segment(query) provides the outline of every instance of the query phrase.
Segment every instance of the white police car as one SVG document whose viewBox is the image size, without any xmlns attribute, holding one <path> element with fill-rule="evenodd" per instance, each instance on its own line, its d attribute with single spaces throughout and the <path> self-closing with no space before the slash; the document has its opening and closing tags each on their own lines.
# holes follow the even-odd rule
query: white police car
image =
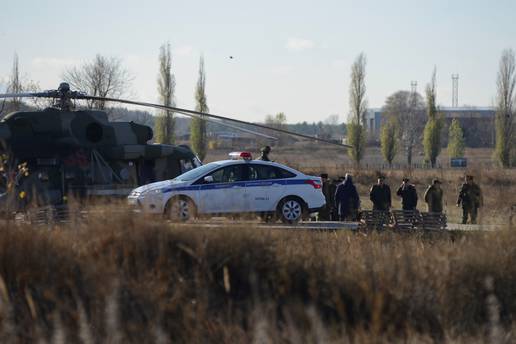
<svg viewBox="0 0 516 344">
<path fill-rule="evenodd" d="M 171 180 L 153 183 L 134 189 L 128 197 L 129 204 L 137 207 L 146 213 L 163 214 L 172 219 L 184 221 L 203 214 L 220 215 L 232 215 L 248 213 L 258 214 L 265 218 L 278 218 L 287 223 L 294 223 L 316 212 L 325 205 L 325 198 L 322 192 L 322 185 L 320 177 L 309 176 L 279 163 L 256 160 L 251 160 L 251 154 L 247 152 L 235 152 L 230 154 L 231 160 L 212 162 L 189 171 Z"/>
</svg>

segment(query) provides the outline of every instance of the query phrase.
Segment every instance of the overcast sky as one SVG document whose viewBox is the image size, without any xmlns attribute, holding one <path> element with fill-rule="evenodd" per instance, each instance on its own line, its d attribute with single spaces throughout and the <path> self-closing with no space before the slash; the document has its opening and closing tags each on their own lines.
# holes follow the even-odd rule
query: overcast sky
<svg viewBox="0 0 516 344">
<path fill-rule="evenodd" d="M 176 78 L 176 101 L 178 106 L 190 108 L 194 106 L 194 91 L 200 54 L 204 54 L 207 77 L 207 95 L 210 112 L 259 122 L 268 114 L 285 112 L 289 122 L 322 120 L 332 114 L 338 114 L 343 121 L 347 116 L 350 65 L 361 51 L 367 55 L 367 96 L 371 107 L 381 107 L 388 95 L 400 89 L 410 89 L 410 80 L 418 80 L 418 91 L 423 91 L 435 64 L 437 71 L 438 103 L 444 106 L 451 105 L 451 73 L 459 74 L 459 103 L 480 106 L 492 105 L 496 89 L 496 75 L 500 54 L 504 48 L 516 48 L 516 0 L 480 1 L 470 0 L 394 1 L 303 1 L 260 0 L 177 1 L 173 0 L 120 1 L 92 0 L 84 1 L 24 0 L 14 1 L 4 0 L 0 5 L 0 80 L 7 78 L 11 70 L 13 54 L 18 52 L 22 75 L 39 83 L 42 89 L 57 88 L 63 69 L 91 59 L 97 54 L 119 57 L 134 77 L 132 93 L 137 100 L 157 101 L 156 83 L 159 47 L 168 40 L 173 48 L 173 67 Z"/>
</svg>

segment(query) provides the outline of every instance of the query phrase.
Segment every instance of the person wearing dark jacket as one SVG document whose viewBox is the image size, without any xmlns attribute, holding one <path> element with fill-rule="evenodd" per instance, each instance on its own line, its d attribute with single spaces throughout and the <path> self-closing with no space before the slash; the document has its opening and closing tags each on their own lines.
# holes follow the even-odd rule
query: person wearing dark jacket
<svg viewBox="0 0 516 344">
<path fill-rule="evenodd" d="M 390 188 L 384 181 L 385 177 L 381 176 L 378 179 L 377 184 L 373 185 L 370 191 L 370 199 L 373 204 L 373 210 L 382 211 L 389 211 L 392 203 L 391 198 L 391 193 Z"/>
<path fill-rule="evenodd" d="M 261 155 L 257 160 L 267 161 L 271 161 L 269 157 L 269 155 L 271 151 L 271 147 L 269 146 L 264 146 L 261 150 Z"/>
<path fill-rule="evenodd" d="M 402 210 L 416 210 L 417 206 L 418 198 L 416 189 L 414 185 L 409 183 L 409 178 L 403 178 L 402 184 L 397 191 L 397 196 L 402 197 Z"/>
<path fill-rule="evenodd" d="M 337 186 L 335 197 L 335 207 L 339 215 L 339 220 L 343 221 L 348 220 L 353 221 L 357 219 L 357 213 L 360 206 L 360 201 L 358 193 L 356 188 L 352 181 L 352 177 L 350 174 L 346 174 L 346 176 L 343 182 Z"/>
</svg>

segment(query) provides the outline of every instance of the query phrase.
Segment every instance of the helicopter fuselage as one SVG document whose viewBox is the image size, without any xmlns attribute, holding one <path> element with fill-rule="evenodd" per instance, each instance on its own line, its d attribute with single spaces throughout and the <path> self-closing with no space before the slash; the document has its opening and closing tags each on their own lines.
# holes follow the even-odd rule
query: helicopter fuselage
<svg viewBox="0 0 516 344">
<path fill-rule="evenodd" d="M 0 152 L 3 158 L 3 182 L 5 190 L 16 196 L 16 205 L 11 207 L 18 210 L 35 203 L 37 206 L 62 204 L 71 196 L 81 199 L 92 197 L 108 197 L 126 196 L 134 187 L 155 181 L 171 179 L 200 163 L 189 147 L 148 143 L 152 138 L 152 131 L 150 127 L 130 122 L 110 122 L 105 112 L 88 110 L 78 111 L 66 111 L 50 108 L 43 111 L 17 112 L 7 115 L 0 123 Z"/>
</svg>

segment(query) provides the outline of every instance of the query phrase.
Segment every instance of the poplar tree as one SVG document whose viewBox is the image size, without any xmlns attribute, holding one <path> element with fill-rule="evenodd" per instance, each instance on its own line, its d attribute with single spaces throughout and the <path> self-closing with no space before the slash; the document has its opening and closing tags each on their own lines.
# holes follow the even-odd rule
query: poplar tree
<svg viewBox="0 0 516 344">
<path fill-rule="evenodd" d="M 160 66 L 158 78 L 158 91 L 161 104 L 168 106 L 175 106 L 174 98 L 175 88 L 175 77 L 172 71 L 172 59 L 170 43 L 166 43 L 160 47 L 159 62 Z M 175 126 L 175 121 L 172 110 L 163 110 L 156 119 L 155 132 L 156 142 L 168 144 L 173 144 L 175 140 L 174 132 Z"/>
<path fill-rule="evenodd" d="M 207 147 L 206 126 L 206 121 L 201 117 L 192 118 L 190 132 L 191 137 L 190 138 L 192 148 L 201 160 L 205 159 Z M 201 55 L 199 65 L 199 74 L 195 92 L 196 107 L 196 111 L 207 113 L 209 110 L 207 103 L 207 99 L 205 91 L 205 87 L 206 79 L 204 65 L 204 59 Z"/>
<path fill-rule="evenodd" d="M 509 49 L 503 51 L 500 61 L 497 82 L 497 108 L 495 120 L 496 132 L 496 138 L 495 155 L 500 164 L 504 167 L 509 167 L 511 164 L 511 160 L 516 154 L 516 133 L 516 119 L 515 121 L 516 113 L 515 105 L 516 99 L 516 68 L 515 55 L 513 49 Z"/>
<path fill-rule="evenodd" d="M 364 53 L 361 53 L 356 59 L 352 66 L 351 73 L 350 92 L 350 104 L 351 114 L 348 126 L 348 143 L 353 147 L 348 150 L 351 157 L 355 162 L 358 167 L 365 153 L 366 140 L 365 123 L 365 116 L 367 108 L 365 77 L 366 57 Z"/>
<path fill-rule="evenodd" d="M 436 69 L 434 69 L 430 84 L 428 84 L 426 90 L 427 112 L 427 123 L 426 123 L 423 135 L 423 145 L 425 156 L 425 160 L 430 163 L 433 169 L 436 165 L 436 161 L 441 149 L 441 134 L 443 123 L 442 119 L 438 113 L 436 103 Z"/>
<path fill-rule="evenodd" d="M 450 158 L 460 158 L 464 157 L 465 147 L 465 141 L 463 131 L 458 120 L 457 119 L 453 119 L 451 124 L 449 128 L 448 150 L 448 154 Z"/>
<path fill-rule="evenodd" d="M 381 151 L 384 158 L 389 164 L 389 166 L 392 166 L 392 162 L 397 154 L 398 146 L 397 138 L 398 136 L 398 129 L 397 124 L 394 118 L 391 118 L 382 125 L 380 137 Z"/>
</svg>

